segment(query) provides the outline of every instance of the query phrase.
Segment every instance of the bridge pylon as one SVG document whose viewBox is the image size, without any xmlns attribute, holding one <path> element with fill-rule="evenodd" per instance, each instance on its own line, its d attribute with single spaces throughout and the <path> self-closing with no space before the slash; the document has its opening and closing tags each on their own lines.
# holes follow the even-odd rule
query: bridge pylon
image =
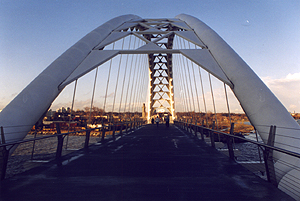
<svg viewBox="0 0 300 201">
<path fill-rule="evenodd" d="M 174 112 L 174 98 L 173 81 L 172 54 L 168 53 L 152 53 L 148 54 L 149 64 L 149 82 L 150 80 L 149 89 L 150 93 L 149 95 L 149 99 L 148 120 L 154 115 L 158 113 L 167 113 L 171 115 L 173 120 L 175 115 Z M 166 35 L 162 33 L 156 32 L 159 30 L 164 29 L 164 31 L 172 31 L 175 27 L 170 26 L 170 24 L 163 21 L 159 22 L 147 22 L 151 25 L 158 29 L 143 36 L 148 40 L 151 41 L 160 48 L 169 49 L 173 48 L 174 33 Z"/>
</svg>

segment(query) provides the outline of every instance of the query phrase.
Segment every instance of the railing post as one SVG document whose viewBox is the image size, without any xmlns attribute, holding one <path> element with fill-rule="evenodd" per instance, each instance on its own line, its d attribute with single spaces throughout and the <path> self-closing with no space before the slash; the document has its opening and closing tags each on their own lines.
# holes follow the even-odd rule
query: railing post
<svg viewBox="0 0 300 201">
<path fill-rule="evenodd" d="M 131 118 L 128 125 L 128 130 L 129 132 L 132 128 L 132 123 Z"/>
<path fill-rule="evenodd" d="M 88 130 L 86 125 L 86 135 L 84 148 L 86 148 L 84 149 L 88 148 L 89 144 L 90 134 L 91 130 L 89 128 Z"/>
<path fill-rule="evenodd" d="M 266 147 L 264 151 L 264 159 L 266 171 L 268 181 L 273 184 L 273 185 L 277 187 L 278 184 L 277 183 L 276 178 L 274 165 L 273 158 L 273 150 L 269 148 Z M 276 126 L 270 126 L 269 136 L 268 139 L 268 143 L 266 143 L 270 146 L 274 146 L 275 136 L 276 130 Z"/>
<path fill-rule="evenodd" d="M 31 160 L 33 160 L 34 151 L 35 147 L 35 142 L 36 142 L 34 139 L 33 144 L 31 156 Z M 36 138 L 37 132 L 37 128 L 35 125 L 35 129 L 34 138 Z"/>
<path fill-rule="evenodd" d="M 185 128 L 186 131 L 188 131 L 188 119 L 186 119 Z"/>
<path fill-rule="evenodd" d="M 228 151 L 230 159 L 235 160 L 235 158 L 233 148 L 233 137 L 231 136 L 227 136 L 227 143 Z M 233 135 L 234 129 L 234 123 L 231 123 L 230 134 L 231 135 Z"/>
<path fill-rule="evenodd" d="M 6 172 L 8 160 L 9 152 L 6 148 L 6 146 L 0 148 L 0 172 L 1 176 L 0 179 L 3 180 L 5 179 Z M 5 144 L 5 139 L 3 127 L 2 126 L 0 127 L 1 131 L 1 144 Z"/>
<path fill-rule="evenodd" d="M 105 137 L 105 132 L 106 132 L 104 124 L 102 124 L 102 131 L 101 142 L 103 142 Z"/>
<path fill-rule="evenodd" d="M 58 141 L 57 145 L 56 158 L 56 159 L 60 159 L 62 154 L 63 141 L 64 139 L 62 135 L 58 135 L 57 137 Z M 60 124 L 58 123 L 56 123 L 56 126 L 57 134 L 61 134 Z"/>
<path fill-rule="evenodd" d="M 121 122 L 120 133 L 121 137 L 123 134 L 123 123 Z"/>
<path fill-rule="evenodd" d="M 202 124 L 200 128 L 201 140 L 204 141 L 204 132 L 203 128 L 204 124 L 204 120 L 202 120 Z"/>
<path fill-rule="evenodd" d="M 126 120 L 126 127 L 125 131 L 127 134 L 128 130 L 128 122 Z"/>
<path fill-rule="evenodd" d="M 113 131 L 112 136 L 114 140 L 115 138 L 115 134 L 116 126 L 117 125 L 113 124 Z"/>
<path fill-rule="evenodd" d="M 197 137 L 197 129 L 198 131 L 197 127 L 198 128 L 197 124 L 197 120 L 196 118 L 194 130 L 195 133 L 195 137 Z"/>
<path fill-rule="evenodd" d="M 211 145 L 214 149 L 215 147 L 215 142 L 214 135 L 214 131 L 210 131 L 210 133 Z M 212 130 L 214 130 L 215 125 L 215 121 L 213 121 Z"/>
</svg>

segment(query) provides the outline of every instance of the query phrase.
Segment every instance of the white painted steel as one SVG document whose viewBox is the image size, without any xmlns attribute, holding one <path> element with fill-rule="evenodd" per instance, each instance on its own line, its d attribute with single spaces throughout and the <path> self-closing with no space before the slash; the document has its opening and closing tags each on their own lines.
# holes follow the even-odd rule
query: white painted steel
<svg viewBox="0 0 300 201">
<path fill-rule="evenodd" d="M 175 17 L 184 21 L 193 29 L 200 39 L 207 47 L 228 78 L 233 84 L 234 86 L 232 90 L 237 98 L 252 124 L 258 131 L 264 142 L 267 143 L 269 131 L 269 125 L 276 125 L 277 127 L 276 133 L 281 135 L 275 137 L 275 146 L 299 153 L 299 146 L 300 142 L 299 135 L 300 126 L 291 116 L 287 110 L 269 89 L 252 70 L 220 36 L 209 27 L 198 19 L 194 17 L 185 14 L 181 14 Z M 290 182 L 298 189 L 298 194 L 300 194 L 300 181 L 298 177 L 299 173 L 299 159 L 294 158 L 278 152 L 274 152 L 273 156 L 277 160 L 275 165 L 277 181 L 279 181 L 279 187 L 285 185 Z M 288 173 L 288 177 L 294 177 L 297 179 L 291 180 L 285 180 L 281 178 Z"/>
<path fill-rule="evenodd" d="M 94 69 L 98 66 L 104 63 L 110 59 L 114 57 L 119 54 L 119 51 L 117 50 L 101 50 L 103 51 L 97 50 L 92 50 L 90 53 L 82 62 L 72 73 L 59 87 L 59 89 L 63 89 L 65 86 L 84 75 Z"/>
<path fill-rule="evenodd" d="M 204 47 L 204 45 L 199 39 L 193 31 L 185 31 L 183 32 L 175 31 L 175 34 L 195 44 L 201 47 Z"/>
<path fill-rule="evenodd" d="M 126 15 L 115 18 L 95 29 L 80 40 L 59 57 L 52 63 L 38 76 L 10 103 L 3 110 L 0 114 L 0 126 L 4 127 L 6 142 L 11 142 L 21 140 L 24 138 L 30 129 L 43 115 L 48 109 L 64 87 L 68 84 L 109 59 L 119 54 L 181 53 L 208 71 L 231 87 L 233 91 L 252 124 L 258 131 L 265 143 L 268 141 L 269 125 L 276 125 L 279 135 L 275 137 L 275 146 L 299 153 L 299 133 L 300 127 L 280 102 L 274 95 L 251 69 L 220 36 L 205 24 L 196 18 L 184 14 L 180 14 L 174 19 L 164 19 L 170 21 L 171 24 L 182 27 L 186 32 L 175 31 L 174 33 L 195 44 L 205 49 L 181 50 L 164 49 L 157 46 L 156 41 L 148 41 L 142 38 L 139 34 L 152 33 L 170 34 L 171 32 L 161 31 L 150 26 L 146 23 L 154 22 L 161 23 L 154 20 L 147 22 L 143 22 L 140 17 L 133 15 Z M 299 180 L 299 169 L 300 161 L 276 151 L 273 155 L 277 160 L 275 165 L 277 178 L 279 182 L 279 187 L 286 186 L 289 181 L 296 188 L 296 192 L 300 193 Z M 135 50 L 125 50 L 107 51 L 98 50 L 115 41 L 130 34 L 137 36 L 146 42 L 147 44 Z M 149 28 L 148 30 L 136 32 L 122 32 L 114 33 L 114 31 L 136 26 L 138 24 Z M 285 165 L 288 162 L 290 166 Z M 291 182 L 291 178 L 295 178 Z"/>
<path fill-rule="evenodd" d="M 131 34 L 129 33 L 131 32 L 112 32 L 109 36 L 98 45 L 95 49 L 101 49 L 105 47 L 105 46 L 125 37 Z"/>
<path fill-rule="evenodd" d="M 60 84 L 69 77 L 69 76 L 91 52 L 93 48 L 97 46 L 101 42 L 115 29 L 127 21 L 135 19 L 140 19 L 140 17 L 133 15 L 123 15 L 125 16 L 120 16 L 113 19 L 100 26 L 85 36 L 65 52 L 53 62 L 39 75 L 13 100 L 4 108 L 0 114 L 0 126 L 4 127 L 5 138 L 7 143 L 15 141 L 22 140 L 33 126 L 49 108 L 51 104 L 61 91 L 59 87 Z"/>
<path fill-rule="evenodd" d="M 188 58 L 212 74 L 219 79 L 224 82 L 231 87 L 233 87 L 232 83 L 230 82 L 222 70 L 207 49 L 183 49 L 185 50 L 180 50 L 181 53 Z"/>
</svg>

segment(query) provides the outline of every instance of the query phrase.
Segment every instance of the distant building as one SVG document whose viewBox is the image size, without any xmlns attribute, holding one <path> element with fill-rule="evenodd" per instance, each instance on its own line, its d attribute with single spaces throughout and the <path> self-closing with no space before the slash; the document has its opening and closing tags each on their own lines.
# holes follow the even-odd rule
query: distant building
<svg viewBox="0 0 300 201">
<path fill-rule="evenodd" d="M 54 116 L 56 112 L 51 110 L 52 109 L 49 109 L 46 115 L 47 119 L 50 119 L 54 117 L 52 116 Z"/>
</svg>

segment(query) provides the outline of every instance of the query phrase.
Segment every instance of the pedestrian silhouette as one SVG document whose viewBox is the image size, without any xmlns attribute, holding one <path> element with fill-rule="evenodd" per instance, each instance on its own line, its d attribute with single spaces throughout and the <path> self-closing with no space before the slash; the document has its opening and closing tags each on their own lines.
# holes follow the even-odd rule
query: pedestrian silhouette
<svg viewBox="0 0 300 201">
<path fill-rule="evenodd" d="M 166 123 L 166 127 L 169 127 L 169 116 L 168 114 L 165 118 Z"/>
<path fill-rule="evenodd" d="M 155 120 L 157 127 L 159 126 L 159 120 L 160 122 L 158 115 Z"/>
</svg>

